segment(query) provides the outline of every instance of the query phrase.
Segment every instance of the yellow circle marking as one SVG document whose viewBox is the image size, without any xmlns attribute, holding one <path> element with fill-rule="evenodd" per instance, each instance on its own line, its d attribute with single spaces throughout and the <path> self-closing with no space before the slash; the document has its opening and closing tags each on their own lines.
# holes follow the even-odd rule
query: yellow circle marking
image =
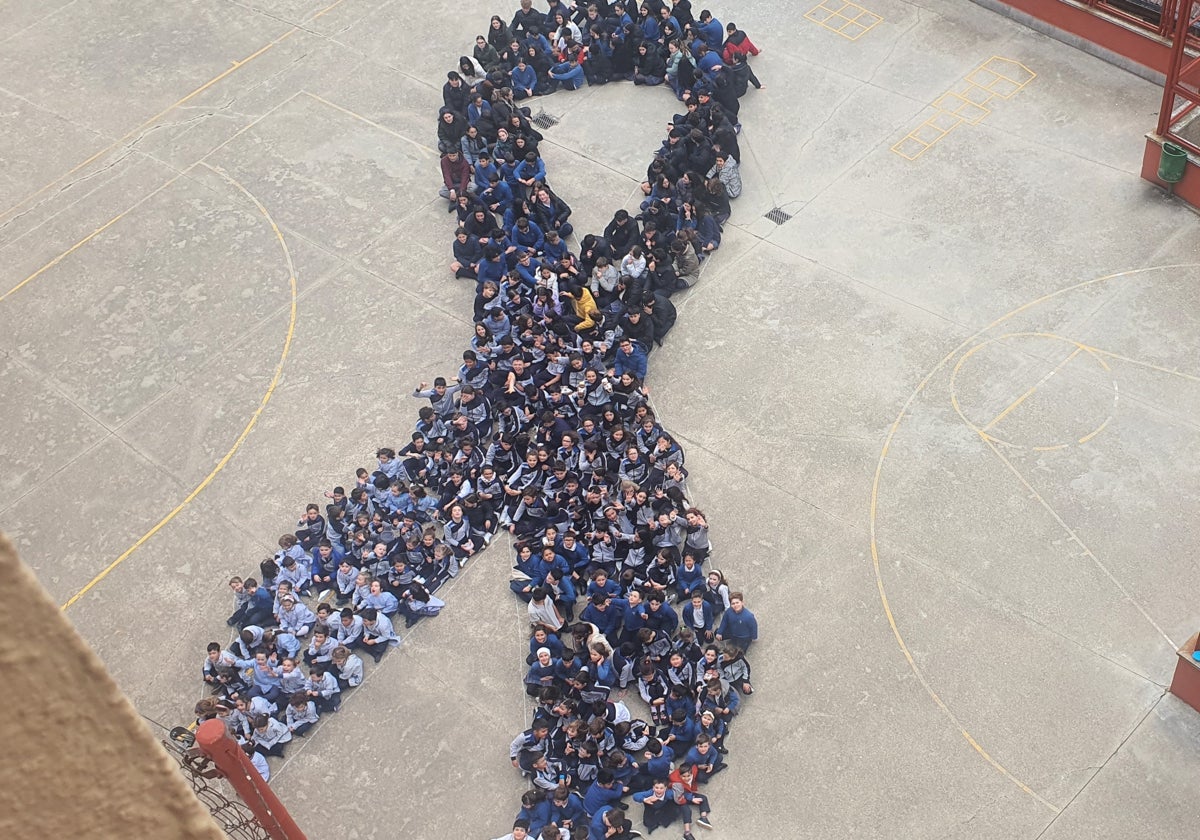
<svg viewBox="0 0 1200 840">
<path fill-rule="evenodd" d="M 1015 332 L 998 336 L 976 344 L 960 357 L 952 371 L 949 387 L 951 404 L 963 423 L 989 442 L 1015 449 L 1028 448 L 1024 445 L 1013 443 L 994 435 L 991 430 L 1054 376 L 1081 354 L 1086 353 L 1098 363 L 1108 374 L 1112 370 L 1101 354 L 1093 348 L 1080 342 L 1054 333 L 1036 332 Z M 957 382 L 959 374 L 967 360 L 980 350 L 990 345 L 1013 338 L 1047 338 L 1073 345 L 1076 349 L 1047 374 L 1017 398 L 985 425 L 980 426 L 969 418 L 961 406 L 958 397 Z M 1104 430 L 1114 417 L 1119 399 L 1118 384 L 1112 380 L 1113 406 L 1110 412 L 1097 427 L 1077 440 L 1081 444 L 1087 442 Z M 1027 447 L 1035 451 L 1054 451 L 1069 447 L 1073 443 L 1058 443 Z"/>
<path fill-rule="evenodd" d="M 1051 811 L 1057 813 L 1061 810 L 1011 773 L 976 740 L 932 687 L 917 664 L 898 626 L 889 602 L 882 575 L 877 542 L 877 512 L 879 491 L 884 463 L 899 426 L 917 398 L 937 373 L 960 353 L 988 331 L 1032 308 L 1058 296 L 1102 282 L 1153 271 L 1200 268 L 1200 262 L 1151 267 L 1115 273 L 1083 282 L 1048 294 L 1027 303 L 1003 315 L 969 337 L 938 362 L 921 381 L 905 403 L 886 434 L 873 479 L 870 502 L 869 519 L 870 545 L 873 568 L 879 595 L 884 612 L 900 650 L 915 676 L 937 706 L 972 748 L 994 769 L 1024 792 Z"/>
</svg>

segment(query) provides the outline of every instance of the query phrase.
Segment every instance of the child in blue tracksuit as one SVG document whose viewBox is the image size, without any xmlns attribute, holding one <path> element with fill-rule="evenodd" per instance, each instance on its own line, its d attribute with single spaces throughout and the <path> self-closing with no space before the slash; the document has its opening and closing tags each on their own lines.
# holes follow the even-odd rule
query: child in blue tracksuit
<svg viewBox="0 0 1200 840">
<path fill-rule="evenodd" d="M 549 800 L 545 796 L 545 792 L 535 788 L 522 794 L 521 807 L 514 822 L 524 821 L 528 824 L 529 836 L 534 838 L 538 837 L 542 829 L 551 821 L 550 812 L 551 808 Z"/>
<path fill-rule="evenodd" d="M 548 816 L 547 821 L 552 821 L 561 827 L 567 824 L 573 828 L 577 825 L 585 825 L 588 819 L 583 800 L 580 796 L 564 786 L 559 786 L 548 801 Z M 601 769 L 601 773 L 607 772 Z"/>
<path fill-rule="evenodd" d="M 523 216 L 518 218 L 516 224 L 511 228 L 509 237 L 512 244 L 533 254 L 540 253 L 544 246 L 544 234 L 540 227 Z"/>
<path fill-rule="evenodd" d="M 585 76 L 583 68 L 573 56 L 571 60 L 554 65 L 549 72 L 550 79 L 560 87 L 566 90 L 576 90 L 583 86 Z"/>
<path fill-rule="evenodd" d="M 683 761 L 683 765 L 694 765 L 696 769 L 696 780 L 701 783 L 705 783 L 714 775 L 727 767 L 720 752 L 712 745 L 708 736 L 704 734 L 699 734 L 696 739 L 695 745 L 688 751 Z"/>
<path fill-rule="evenodd" d="M 519 100 L 531 97 L 535 94 L 537 86 L 537 74 L 533 67 L 526 64 L 524 55 L 519 55 L 517 64 L 510 72 L 514 99 Z"/>
</svg>

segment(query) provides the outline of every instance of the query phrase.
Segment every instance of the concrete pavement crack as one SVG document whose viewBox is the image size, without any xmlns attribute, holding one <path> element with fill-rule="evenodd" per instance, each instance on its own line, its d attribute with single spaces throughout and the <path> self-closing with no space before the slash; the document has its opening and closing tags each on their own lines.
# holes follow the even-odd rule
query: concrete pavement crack
<svg viewBox="0 0 1200 840">
<path fill-rule="evenodd" d="M 1056 823 L 1071 807 L 1132 737 L 1145 721 L 1156 709 L 1168 692 L 1165 689 L 1149 707 L 1142 716 L 1111 753 L 1083 784 L 1079 789 L 1053 817 L 1033 840 L 1042 840 Z"/>
</svg>

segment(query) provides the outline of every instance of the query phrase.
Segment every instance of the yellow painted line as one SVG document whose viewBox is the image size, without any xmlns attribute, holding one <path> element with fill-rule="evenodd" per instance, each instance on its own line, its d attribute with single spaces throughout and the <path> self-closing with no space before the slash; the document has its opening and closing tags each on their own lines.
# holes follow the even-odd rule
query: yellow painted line
<svg viewBox="0 0 1200 840">
<path fill-rule="evenodd" d="M 1006 99 L 1018 92 L 1026 86 L 1036 77 L 1037 73 L 1021 63 L 1014 60 L 999 56 L 994 56 L 977 69 L 992 73 L 999 78 L 1014 84 L 1017 87 L 1006 94 L 992 90 L 991 85 L 987 86 L 989 91 Z M 1013 67 L 1018 68 L 1022 71 L 1022 78 L 1006 75 L 993 67 L 993 63 L 1000 63 L 1007 68 Z M 994 81 L 990 84 L 995 85 Z"/>
<path fill-rule="evenodd" d="M 229 138 L 211 150 L 200 160 L 173 176 L 165 182 L 140 198 L 124 210 L 99 227 L 18 283 L 0 295 L 1 303 L 71 254 L 125 217 L 131 212 L 187 174 L 198 165 L 206 165 L 203 161 L 233 141 L 297 97 L 297 93 L 280 102 L 245 126 Z"/>
<path fill-rule="evenodd" d="M 973 430 L 988 442 L 1016 449 L 1028 448 L 1037 451 L 1053 451 L 1068 447 L 1070 443 L 1033 446 L 1012 443 L 989 433 L 990 429 L 1080 352 L 1087 352 L 1107 373 L 1112 371 L 1104 359 L 1085 344 L 1058 334 L 1045 332 L 1013 332 L 990 338 L 973 346 L 959 358 L 953 369 L 948 387 L 952 406 L 964 424 Z M 1061 341 L 1074 346 L 1076 351 L 1050 373 L 988 424 L 981 427 L 968 417 L 958 400 L 957 380 L 965 362 L 977 352 L 992 344 L 1014 338 L 1025 338 L 1029 337 L 1042 338 Z M 1097 429 L 1085 436 L 1088 441 L 1106 427 L 1115 414 L 1119 401 L 1117 383 L 1113 380 L 1113 406 L 1109 414 Z"/>
<path fill-rule="evenodd" d="M 204 163 L 199 164 L 217 174 L 237 189 L 251 201 L 270 226 L 280 245 L 288 268 L 290 293 L 290 316 L 283 347 L 271 381 L 258 406 L 233 444 L 207 476 L 190 492 L 186 498 L 67 601 L 61 606 L 64 611 L 76 603 L 186 508 L 216 477 L 227 465 L 250 434 L 273 395 L 281 378 L 284 364 L 288 356 L 294 335 L 297 316 L 297 284 L 295 266 L 287 244 L 278 226 L 261 202 L 239 182 L 223 171 Z"/>
<path fill-rule="evenodd" d="M 1083 352 L 1082 348 L 1076 347 L 1076 349 L 1054 368 L 1009 405 L 980 429 L 985 432 L 993 427 L 1007 416 L 1056 374 Z"/>
<path fill-rule="evenodd" d="M 1146 610 L 1118 580 L 1113 574 L 1082 541 L 1077 534 L 1062 518 L 1044 497 L 1008 458 L 992 443 L 988 441 L 988 446 L 996 456 L 1013 474 L 1026 489 L 1064 530 L 1074 542 L 1078 544 L 1084 553 L 1110 581 L 1122 595 L 1164 639 L 1170 648 L 1175 649 L 1177 645 L 1149 614 Z"/>
<path fill-rule="evenodd" d="M 233 61 L 231 66 L 125 134 L 108 146 L 100 150 L 44 186 L 20 199 L 17 203 L 0 213 L 2 219 L 93 162 L 107 154 L 138 133 L 147 128 L 172 111 L 188 102 L 239 69 L 245 66 L 303 29 L 302 25 L 293 27 L 243 59 Z M 315 21 L 339 5 L 345 0 L 335 0 L 335 2 L 308 18 L 305 23 Z"/>
<path fill-rule="evenodd" d="M 115 224 L 138 207 L 173 184 L 186 173 L 180 172 L 161 185 L 140 198 L 127 208 L 96 229 L 21 281 L 0 295 L 0 302 L 4 301 L 67 257 Z"/>
<path fill-rule="evenodd" d="M 413 140 L 356 112 L 328 100 L 318 95 L 305 90 L 300 92 L 318 102 L 358 120 L 418 148 L 431 156 L 435 157 L 439 154 L 435 149 Z"/>
<path fill-rule="evenodd" d="M 920 382 L 901 408 L 885 437 L 872 482 L 869 511 L 869 533 L 872 564 L 882 607 L 900 651 L 917 679 L 938 708 L 947 718 L 972 749 L 1005 778 L 1051 812 L 1058 813 L 1060 809 L 1035 791 L 1008 770 L 976 740 L 932 687 L 911 653 L 900 630 L 889 602 L 882 574 L 877 535 L 878 525 L 877 516 L 879 492 L 885 462 L 900 425 L 917 399 L 937 374 L 957 356 L 989 331 L 1034 307 L 1060 296 L 1098 283 L 1154 271 L 1200 268 L 1200 262 L 1151 267 L 1116 273 L 1089 280 L 1039 297 L 1001 316 L 965 340 L 938 362 Z"/>
<path fill-rule="evenodd" d="M 914 161 L 964 122 L 977 125 L 992 112 L 987 106 L 995 96 L 1007 100 L 1028 85 L 1037 76 L 1035 72 L 1014 60 L 998 56 L 993 56 L 966 74 L 955 87 L 944 92 L 934 99 L 931 105 L 937 112 L 891 147 L 891 151 L 908 160 Z M 995 62 L 1002 63 L 1006 69 L 1010 67 L 1020 68 L 1024 75 L 1023 79 L 1012 78 L 990 67 Z M 928 126 L 942 133 L 929 140 L 922 139 L 918 134 Z M 945 116 L 958 119 L 944 130 L 936 122 Z M 1004 92 L 993 89 L 1000 82 L 1007 82 L 1014 87 Z M 974 79 L 981 73 L 991 74 L 992 78 L 984 82 Z M 920 145 L 919 149 L 914 150 L 913 145 Z M 983 91 L 982 96 L 975 91 Z"/>
<path fill-rule="evenodd" d="M 881 16 L 847 0 L 824 0 L 804 15 L 805 18 L 853 42 L 884 20 Z M 836 4 L 837 8 L 830 7 L 830 3 Z"/>
<path fill-rule="evenodd" d="M 1081 438 L 1078 441 L 1079 444 L 1085 444 L 1104 430 L 1113 418 L 1111 414 L 1097 429 Z"/>
<path fill-rule="evenodd" d="M 1172 369 L 1122 355 L 1095 347 L 1087 346 L 1087 350 L 1092 353 L 1136 365 L 1181 378 L 1194 382 L 1200 382 L 1200 376 L 1185 373 L 1176 369 Z"/>
</svg>

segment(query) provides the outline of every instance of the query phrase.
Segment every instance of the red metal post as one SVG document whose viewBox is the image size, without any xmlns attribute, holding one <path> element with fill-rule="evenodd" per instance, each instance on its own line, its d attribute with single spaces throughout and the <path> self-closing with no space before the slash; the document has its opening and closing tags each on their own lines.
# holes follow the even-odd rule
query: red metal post
<svg viewBox="0 0 1200 840">
<path fill-rule="evenodd" d="M 1187 38 L 1187 30 L 1190 19 L 1191 3 L 1185 2 L 1182 8 L 1176 9 L 1176 18 L 1170 56 L 1167 68 L 1162 104 L 1156 134 L 1165 137 L 1172 123 L 1177 89 Z"/>
<path fill-rule="evenodd" d="M 268 784 L 264 781 L 236 741 L 228 735 L 224 723 L 218 720 L 209 720 L 200 724 L 196 733 L 196 745 L 222 772 L 246 805 L 255 815 L 272 840 L 306 840 L 305 835 L 297 825 Z"/>
</svg>

